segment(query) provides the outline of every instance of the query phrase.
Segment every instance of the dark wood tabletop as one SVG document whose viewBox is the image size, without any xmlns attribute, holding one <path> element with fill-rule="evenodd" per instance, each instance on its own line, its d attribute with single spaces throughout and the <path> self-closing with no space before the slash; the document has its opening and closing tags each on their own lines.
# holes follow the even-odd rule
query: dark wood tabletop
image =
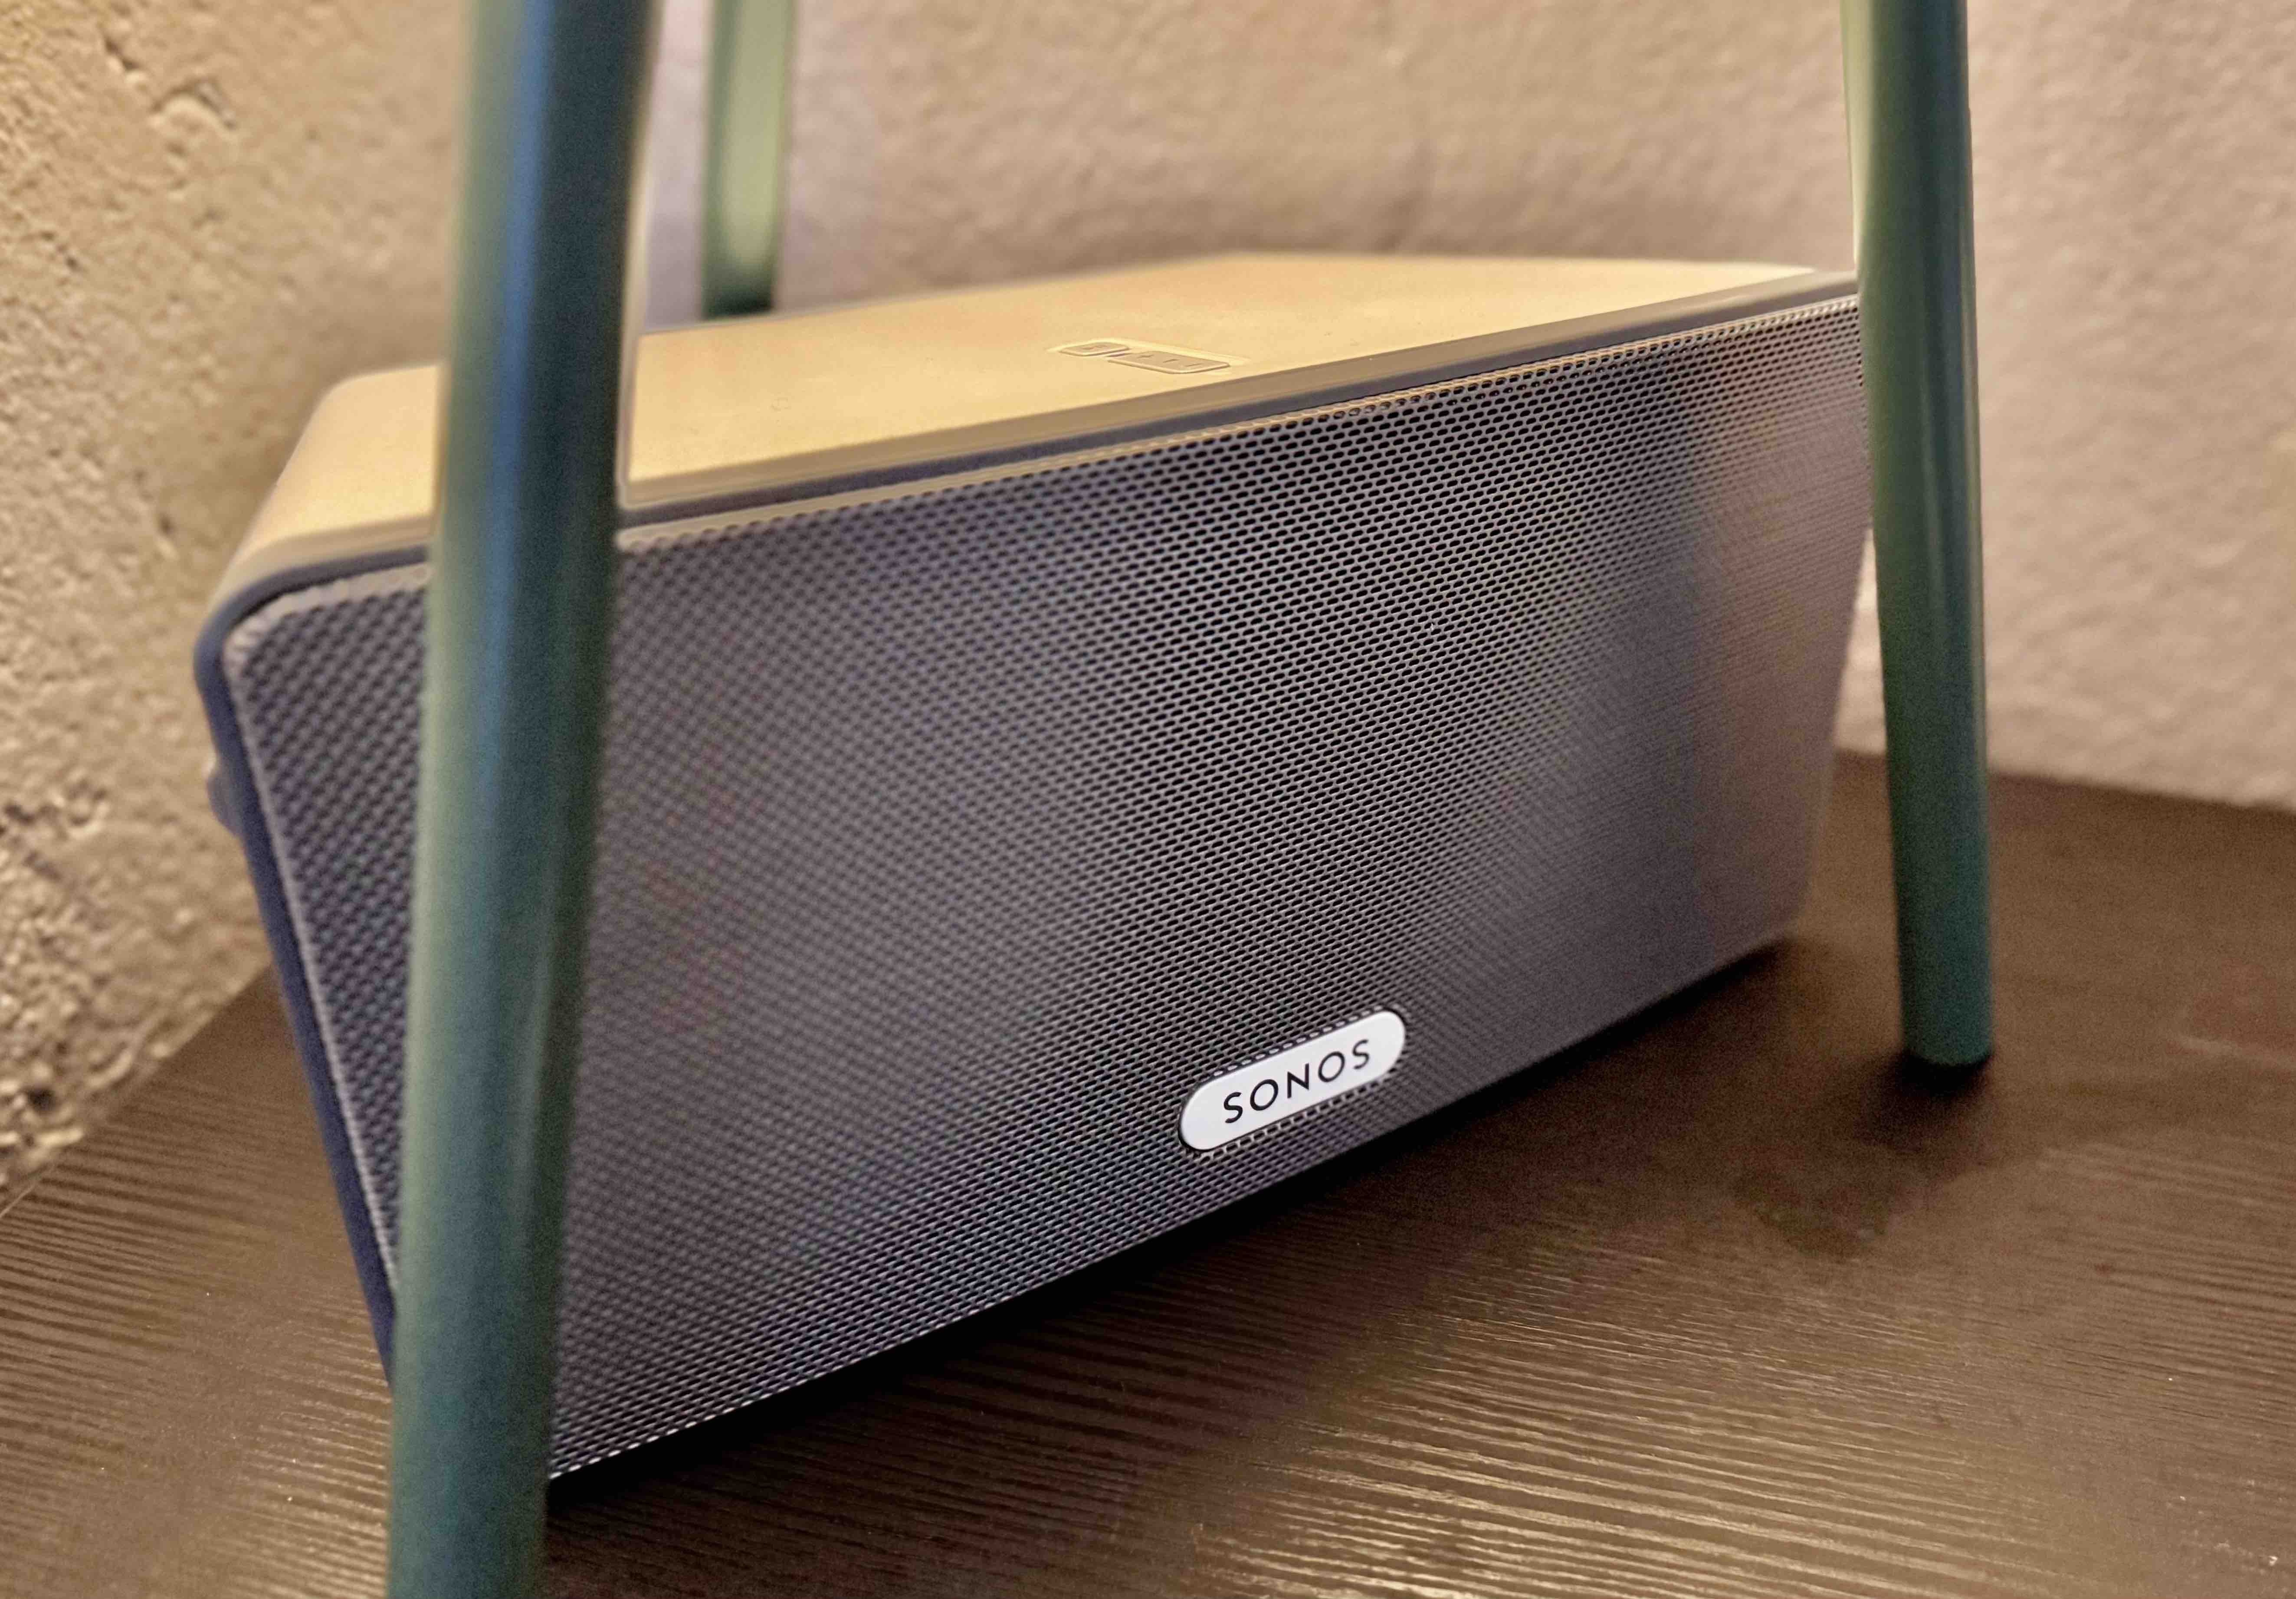
<svg viewBox="0 0 2296 1599">
<path fill-rule="evenodd" d="M 2296 817 L 2020 781 L 1997 785 L 2000 1054 L 1982 1076 L 1942 1083 L 1907 1074 L 1897 1059 L 1884 812 L 1878 768 L 1853 758 L 1840 768 L 1811 902 L 1794 936 L 1674 1001 L 1439 1117 L 1207 1222 L 890 1357 L 561 1483 L 553 1501 L 552 1575 L 562 1595 L 2296 1595 Z M 0 1218 L 0 1591 L 12 1595 L 361 1595 L 380 1592 L 389 1406 L 288 1037 L 266 985 L 232 1005 L 120 1114 Z"/>
</svg>

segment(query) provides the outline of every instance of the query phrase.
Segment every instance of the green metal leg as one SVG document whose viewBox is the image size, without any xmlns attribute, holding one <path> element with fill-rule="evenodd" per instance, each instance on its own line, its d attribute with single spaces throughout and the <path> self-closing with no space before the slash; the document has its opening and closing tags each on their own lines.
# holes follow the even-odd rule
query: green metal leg
<svg viewBox="0 0 2296 1599">
<path fill-rule="evenodd" d="M 702 214 L 702 296 L 704 315 L 714 316 L 764 311 L 774 304 L 782 232 L 791 64 L 794 43 L 795 0 L 715 0 Z"/>
<path fill-rule="evenodd" d="M 1930 1064 L 1959 1068 L 1982 1062 L 1993 1051 L 1971 168 L 1964 0 L 1844 0 L 1843 18 L 1874 500 L 1874 509 L 1904 1032 L 1907 1052 Z"/>
<path fill-rule="evenodd" d="M 400 1193 L 389 1592 L 398 1599 L 496 1599 L 535 1592 L 540 1574 L 561 1232 L 612 584 L 627 226 L 651 25 L 645 0 L 476 0 L 439 524 L 431 553 Z"/>
</svg>

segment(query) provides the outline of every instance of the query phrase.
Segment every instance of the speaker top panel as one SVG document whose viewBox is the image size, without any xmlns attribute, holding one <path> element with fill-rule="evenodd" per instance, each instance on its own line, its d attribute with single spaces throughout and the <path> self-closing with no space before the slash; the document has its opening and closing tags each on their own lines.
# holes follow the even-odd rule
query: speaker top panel
<svg viewBox="0 0 2296 1599">
<path fill-rule="evenodd" d="M 626 500 L 634 522 L 889 485 L 1349 398 L 1840 296 L 1852 288 L 1847 276 L 1765 264 L 1241 253 L 800 312 L 717 321 L 648 335 L 636 356 Z M 440 367 L 428 365 L 354 377 L 328 392 L 223 581 L 220 599 L 275 587 L 282 573 L 376 564 L 419 549 L 433 511 Z"/>
</svg>

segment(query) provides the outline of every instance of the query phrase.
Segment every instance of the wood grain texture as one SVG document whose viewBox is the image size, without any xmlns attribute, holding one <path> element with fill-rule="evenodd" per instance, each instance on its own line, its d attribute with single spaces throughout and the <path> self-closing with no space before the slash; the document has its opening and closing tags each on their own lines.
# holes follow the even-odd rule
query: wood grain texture
<svg viewBox="0 0 2296 1599">
<path fill-rule="evenodd" d="M 389 1408 L 361 1298 L 283 1020 L 267 980 L 234 1001 L 111 1123 L 0 1218 L 0 1595 L 308 1595 L 378 1593 Z"/>
<path fill-rule="evenodd" d="M 1877 767 L 1842 765 L 1809 909 L 1791 940 L 1578 1051 L 1275 1193 L 910 1349 L 567 1481 L 554 1497 L 553 1580 L 562 1595 L 2296 1595 L 2296 818 L 2012 780 L 1997 789 L 2002 1052 L 1988 1074 L 1953 1084 L 1908 1078 L 1895 1062 L 1886 842 Z M 0 1222 L 0 1593 L 234 1595 L 378 1592 L 386 1403 L 287 1042 L 266 992 L 232 1009 L 125 1113 Z"/>
</svg>

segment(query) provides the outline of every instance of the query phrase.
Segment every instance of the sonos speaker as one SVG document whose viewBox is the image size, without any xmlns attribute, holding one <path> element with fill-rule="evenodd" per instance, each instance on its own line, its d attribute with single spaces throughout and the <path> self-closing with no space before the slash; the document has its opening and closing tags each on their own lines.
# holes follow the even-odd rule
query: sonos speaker
<svg viewBox="0 0 2296 1599">
<path fill-rule="evenodd" d="M 676 330 L 645 340 L 637 358 L 564 1259 L 553 1468 L 567 1471 L 830 1372 L 1150 1238 L 1494 1082 L 1780 936 L 1805 890 L 1868 507 L 1857 301 L 1849 278 L 1763 266 L 1265 255 L 1234 257 Z M 218 753 L 217 803 L 243 841 L 379 1331 L 389 1346 L 427 529 L 432 508 L 438 371 L 357 378 L 327 395 L 225 580 L 196 658 Z"/>
</svg>

